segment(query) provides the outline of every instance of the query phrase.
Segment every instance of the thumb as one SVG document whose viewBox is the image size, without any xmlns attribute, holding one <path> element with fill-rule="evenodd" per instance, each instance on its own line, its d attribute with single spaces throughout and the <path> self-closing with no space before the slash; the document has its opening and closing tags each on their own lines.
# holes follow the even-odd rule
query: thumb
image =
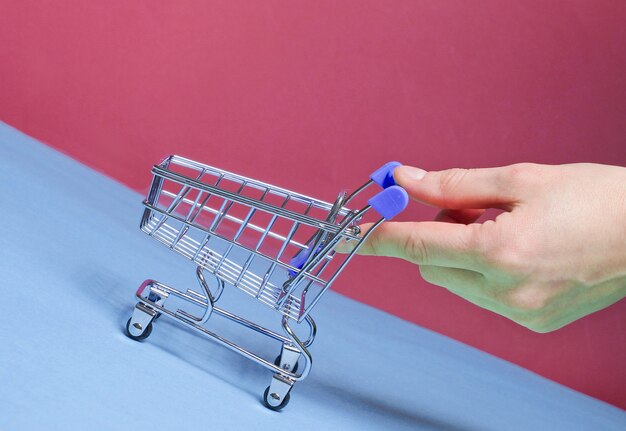
<svg viewBox="0 0 626 431">
<path fill-rule="evenodd" d="M 394 178 L 397 184 L 404 188 L 412 199 L 440 208 L 453 209 L 471 209 L 498 208 L 509 210 L 517 200 L 512 194 L 510 167 L 485 168 L 481 169 L 452 169 L 440 171 L 427 172 L 418 168 L 406 166 L 399 166 L 394 172 Z"/>
</svg>

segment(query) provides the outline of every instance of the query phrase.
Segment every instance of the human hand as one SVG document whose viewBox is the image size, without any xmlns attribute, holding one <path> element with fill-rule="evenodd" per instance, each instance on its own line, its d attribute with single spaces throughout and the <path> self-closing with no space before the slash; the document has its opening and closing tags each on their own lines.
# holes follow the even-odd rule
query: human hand
<svg viewBox="0 0 626 431">
<path fill-rule="evenodd" d="M 422 276 L 426 281 L 446 288 L 471 302 L 509 318 L 537 332 L 552 331 L 586 315 L 606 307 L 626 296 L 626 168 L 594 164 L 546 165 L 518 164 L 505 167 L 472 170 L 454 169 L 437 172 L 426 172 L 417 168 L 399 167 L 393 172 L 396 183 L 404 188 L 413 199 L 442 209 L 434 222 L 385 222 L 372 233 L 359 250 L 359 254 L 400 257 L 418 265 Z M 493 220 L 476 223 L 487 207 L 505 210 Z M 355 245 L 343 243 L 337 251 L 344 252 Z M 363 233 L 372 225 L 361 225 Z"/>
</svg>

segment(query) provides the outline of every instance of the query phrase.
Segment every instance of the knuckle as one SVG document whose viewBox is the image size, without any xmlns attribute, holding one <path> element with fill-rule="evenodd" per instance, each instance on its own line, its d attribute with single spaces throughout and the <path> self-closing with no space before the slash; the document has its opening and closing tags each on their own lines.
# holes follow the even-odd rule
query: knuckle
<svg viewBox="0 0 626 431">
<path fill-rule="evenodd" d="M 550 320 L 550 307 L 553 297 L 539 286 L 523 286 L 511 290 L 502 295 L 498 298 L 500 303 L 505 306 L 506 310 L 505 315 L 518 324 L 538 333 L 545 333 L 556 329 Z"/>
<path fill-rule="evenodd" d="M 469 231 L 466 241 L 467 241 L 465 245 L 468 250 L 474 250 L 479 255 L 484 255 L 488 252 L 492 243 L 492 237 L 491 233 L 495 224 L 494 220 L 488 220 L 483 223 L 473 223 L 466 226 Z"/>
<path fill-rule="evenodd" d="M 418 230 L 415 230 L 409 235 L 404 239 L 403 249 L 407 260 L 417 264 L 428 264 L 429 257 L 428 252 L 428 248 L 424 240 L 419 234 Z"/>
<path fill-rule="evenodd" d="M 507 307 L 515 311 L 520 312 L 529 320 L 527 323 L 533 324 L 538 317 L 548 308 L 552 298 L 548 291 L 540 286 L 531 285 L 529 286 L 522 286 L 511 290 L 503 299 Z"/>
<path fill-rule="evenodd" d="M 505 243 L 491 248 L 485 255 L 486 260 L 488 265 L 497 269 L 509 275 L 514 276 L 521 275 L 526 272 L 526 261 L 521 251 L 516 247 Z"/>
<path fill-rule="evenodd" d="M 484 235 L 478 235 L 476 247 L 480 252 L 485 266 L 512 277 L 518 277 L 526 275 L 531 271 L 532 253 L 532 245 L 522 241 L 514 235 L 510 235 L 503 232 L 499 232 L 486 239 Z"/>
<path fill-rule="evenodd" d="M 517 163 L 507 167 L 504 172 L 508 180 L 503 182 L 508 187 L 523 188 L 534 181 L 541 176 L 541 169 L 540 165 L 532 163 Z"/>
<path fill-rule="evenodd" d="M 449 169 L 440 173 L 439 178 L 439 182 L 438 186 L 440 194 L 444 200 L 444 206 L 447 207 L 445 203 L 445 197 L 450 194 L 453 194 L 455 190 L 463 180 L 470 171 L 471 170 L 459 168 L 452 168 L 454 169 Z"/>
<path fill-rule="evenodd" d="M 378 256 L 382 255 L 382 239 L 381 235 L 373 234 L 375 235 L 371 235 L 368 239 L 370 252 L 371 255 Z"/>
</svg>

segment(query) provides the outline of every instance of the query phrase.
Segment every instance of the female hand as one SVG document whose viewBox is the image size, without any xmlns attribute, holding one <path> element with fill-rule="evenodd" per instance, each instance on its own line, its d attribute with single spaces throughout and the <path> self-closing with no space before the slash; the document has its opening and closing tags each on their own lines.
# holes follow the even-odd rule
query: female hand
<svg viewBox="0 0 626 431">
<path fill-rule="evenodd" d="M 397 184 L 403 187 L 414 200 L 442 209 L 434 222 L 385 222 L 377 229 L 360 248 L 359 254 L 400 257 L 418 265 L 422 276 L 426 281 L 443 287 L 478 305 L 507 317 L 537 332 L 552 331 L 588 314 L 608 306 L 626 296 L 626 168 L 593 164 L 577 164 L 553 166 L 530 164 L 519 164 L 506 167 L 468 170 L 460 169 L 432 172 L 410 167 L 400 167 L 393 173 Z M 505 210 L 494 220 L 475 223 L 487 207 Z M 343 252 L 352 245 L 342 244 Z M 367 230 L 370 225 L 362 225 L 362 231 Z"/>
</svg>

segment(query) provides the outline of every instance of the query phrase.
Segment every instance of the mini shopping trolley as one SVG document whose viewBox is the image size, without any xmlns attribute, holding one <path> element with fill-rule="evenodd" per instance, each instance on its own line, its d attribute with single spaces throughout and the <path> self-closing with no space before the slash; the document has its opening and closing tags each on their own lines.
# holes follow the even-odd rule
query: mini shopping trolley
<svg viewBox="0 0 626 431">
<path fill-rule="evenodd" d="M 401 164 L 392 161 L 375 171 L 368 182 L 349 195 L 345 192 L 340 193 L 334 203 L 329 203 L 177 156 L 170 156 L 152 168 L 153 177 L 140 225 L 143 232 L 194 263 L 199 289 L 179 290 L 154 280 L 145 280 L 136 292 L 137 303 L 126 326 L 126 334 L 132 339 L 141 341 L 150 335 L 155 319 L 165 316 L 256 362 L 274 373 L 262 399 L 265 405 L 272 410 L 279 410 L 287 404 L 294 383 L 305 379 L 311 370 L 312 358 L 309 348 L 315 339 L 316 325 L 310 313 L 366 238 L 385 220 L 390 219 L 403 210 L 409 202 L 406 191 L 394 183 L 393 170 Z M 217 306 L 226 285 L 236 287 L 279 314 L 283 333 L 277 332 Z M 277 359 L 268 360 L 209 329 L 207 323 L 212 315 L 218 315 L 273 340 L 281 346 Z M 335 254 L 334 250 L 339 241 L 355 241 L 355 246 L 349 254 Z M 383 188 L 367 200 L 361 193 L 374 183 Z M 357 223 L 371 219 L 373 226 L 362 235 Z M 351 210 L 347 206 L 359 200 L 363 201 L 361 209 Z M 210 287 L 205 274 L 213 275 L 215 286 Z M 303 332 L 308 336 L 301 336 L 296 333 Z M 301 323 L 303 329 L 296 331 Z"/>
</svg>

